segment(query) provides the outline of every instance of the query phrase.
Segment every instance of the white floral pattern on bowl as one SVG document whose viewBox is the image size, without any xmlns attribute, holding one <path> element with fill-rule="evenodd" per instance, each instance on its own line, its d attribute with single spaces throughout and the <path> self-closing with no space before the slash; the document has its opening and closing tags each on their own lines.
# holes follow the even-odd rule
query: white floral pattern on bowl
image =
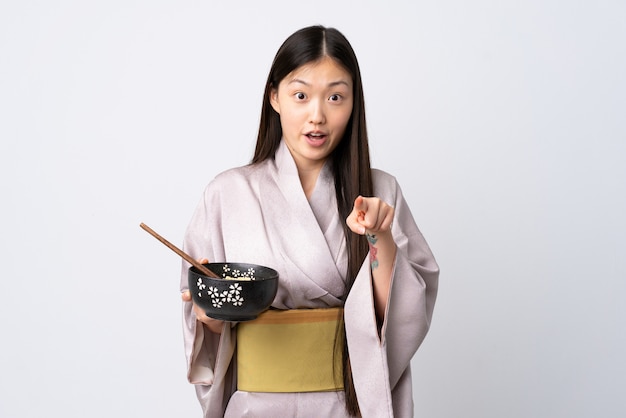
<svg viewBox="0 0 626 418">
<path fill-rule="evenodd" d="M 203 292 L 211 298 L 213 307 L 217 308 L 221 308 L 225 303 L 229 303 L 236 307 L 243 306 L 244 300 L 243 296 L 241 294 L 242 286 L 238 283 L 234 283 L 229 286 L 229 289 L 221 292 L 215 287 L 209 286 L 207 291 L 207 285 L 204 283 L 202 278 L 198 278 L 197 281 L 198 293 L 198 297 L 203 298 Z M 251 268 L 244 272 L 237 269 L 233 270 L 227 265 L 224 265 L 222 276 L 224 280 L 235 280 L 239 279 L 246 280 L 255 280 L 254 274 L 255 270 Z"/>
</svg>

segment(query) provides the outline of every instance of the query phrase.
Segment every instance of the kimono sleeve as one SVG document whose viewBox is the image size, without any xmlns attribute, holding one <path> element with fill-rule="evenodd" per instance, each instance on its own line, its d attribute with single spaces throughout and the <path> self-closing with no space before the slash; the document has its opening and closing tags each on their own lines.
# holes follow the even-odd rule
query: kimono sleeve
<svg viewBox="0 0 626 418">
<path fill-rule="evenodd" d="M 411 360 L 426 336 L 431 324 L 438 287 L 439 268 L 427 243 L 417 226 L 400 188 L 396 182 L 395 223 L 392 231 L 398 249 L 396 257 L 386 315 L 381 332 L 381 337 L 387 351 L 388 358 L 393 359 L 388 362 L 390 382 L 392 389 L 409 366 Z"/>
<path fill-rule="evenodd" d="M 192 302 L 183 302 L 183 335 L 186 360 L 188 381 L 195 385 L 197 396 L 200 402 L 205 418 L 218 418 L 223 416 L 228 400 L 234 391 L 236 385 L 231 364 L 234 352 L 236 330 L 229 321 L 224 323 L 221 334 L 213 333 L 196 318 Z M 206 258 L 212 261 L 224 261 L 224 253 L 221 224 L 222 220 L 222 206 L 220 200 L 219 186 L 214 181 L 207 186 L 187 228 L 182 249 L 195 259 Z M 183 260 L 180 285 L 181 292 L 188 289 L 188 263 Z"/>
</svg>

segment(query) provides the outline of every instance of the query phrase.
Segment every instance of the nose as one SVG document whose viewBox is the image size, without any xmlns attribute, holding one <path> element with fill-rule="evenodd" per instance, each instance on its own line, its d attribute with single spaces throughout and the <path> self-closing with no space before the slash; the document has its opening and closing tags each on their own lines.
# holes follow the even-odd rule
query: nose
<svg viewBox="0 0 626 418">
<path fill-rule="evenodd" d="M 311 124 L 318 125 L 325 123 L 325 115 L 324 104 L 322 100 L 311 100 L 311 105 L 309 117 L 309 121 Z"/>
</svg>

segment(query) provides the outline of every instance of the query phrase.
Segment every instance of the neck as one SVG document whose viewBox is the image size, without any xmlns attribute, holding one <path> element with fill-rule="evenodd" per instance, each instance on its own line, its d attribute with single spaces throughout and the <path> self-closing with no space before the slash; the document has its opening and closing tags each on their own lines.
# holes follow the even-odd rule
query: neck
<svg viewBox="0 0 626 418">
<path fill-rule="evenodd" d="M 319 174 L 321 170 L 321 165 L 320 167 L 302 168 L 298 167 L 298 173 L 301 184 L 307 198 L 309 200 L 315 188 Z"/>
</svg>

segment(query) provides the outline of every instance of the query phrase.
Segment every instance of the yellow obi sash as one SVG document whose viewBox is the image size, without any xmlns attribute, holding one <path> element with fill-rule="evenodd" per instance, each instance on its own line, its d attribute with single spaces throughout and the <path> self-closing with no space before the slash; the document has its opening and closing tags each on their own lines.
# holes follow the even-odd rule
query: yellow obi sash
<svg viewBox="0 0 626 418">
<path fill-rule="evenodd" d="M 253 392 L 302 392 L 335 391 L 343 389 L 342 357 L 343 349 L 343 338 L 336 338 L 337 321 L 343 321 L 342 308 L 319 309 L 267 310 L 252 321 L 238 323 L 237 328 L 237 368 L 238 390 Z"/>
</svg>

